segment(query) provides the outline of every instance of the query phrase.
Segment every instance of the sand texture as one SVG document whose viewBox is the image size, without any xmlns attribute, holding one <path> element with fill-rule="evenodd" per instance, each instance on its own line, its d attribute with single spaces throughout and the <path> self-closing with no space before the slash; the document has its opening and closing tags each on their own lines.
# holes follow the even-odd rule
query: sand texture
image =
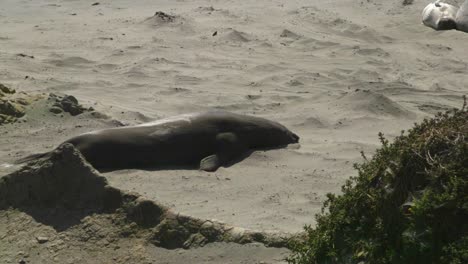
<svg viewBox="0 0 468 264">
<path fill-rule="evenodd" d="M 403 5 L 403 0 L 291 0 L 285 1 L 265 0 L 251 1 L 229 0 L 108 0 L 96 1 L 74 0 L 0 0 L 0 83 L 16 92 L 0 94 L 1 105 L 8 109 L 19 109 L 20 115 L 7 115 L 0 127 L 0 176 L 9 175 L 20 168 L 7 165 L 29 154 L 52 150 L 69 137 L 97 129 L 136 124 L 184 113 L 220 109 L 279 121 L 301 137 L 299 144 L 284 149 L 255 152 L 243 161 L 212 173 L 194 170 L 122 170 L 103 174 L 110 186 L 125 192 L 134 192 L 173 211 L 199 219 L 213 219 L 231 226 L 264 232 L 301 232 L 304 225 L 313 223 L 327 192 L 338 193 L 347 178 L 356 174 L 351 165 L 362 160 L 360 150 L 371 156 L 378 144 L 377 132 L 383 132 L 389 139 L 434 113 L 463 105 L 462 96 L 468 94 L 468 34 L 458 31 L 435 31 L 421 24 L 421 12 L 430 1 L 414 0 L 411 4 Z M 39 253 L 35 263 L 61 262 L 67 254 L 69 263 L 81 263 L 88 258 L 98 258 L 97 263 L 112 263 L 112 259 L 128 256 L 137 264 L 140 257 L 127 252 L 144 252 L 145 261 L 156 263 L 180 263 L 192 259 L 196 263 L 281 263 L 288 249 L 269 248 L 257 243 L 245 245 L 217 241 L 196 249 L 163 249 L 138 236 L 118 239 L 107 248 L 78 239 L 63 240 L 67 247 L 57 249 L 55 257 L 44 245 L 30 239 L 44 231 L 50 236 L 76 233 L 86 225 L 86 216 L 66 230 L 59 230 L 46 223 L 42 223 L 23 210 L 9 209 L 0 212 L 0 239 L 0 249 L 16 247 L 18 251 Z M 0 259 L 15 263 L 24 256 L 15 251 Z M 2 232 L 16 227 L 18 234 Z M 458 5 L 464 1 L 446 1 Z"/>
<path fill-rule="evenodd" d="M 0 178 L 0 206 L 3 222 L 0 227 L 5 230 L 3 237 L 6 243 L 2 243 L 2 262 L 7 261 L 6 257 L 14 257 L 18 252 L 6 249 L 10 241 L 19 242 L 35 240 L 40 244 L 54 245 L 59 249 L 64 249 L 64 244 L 84 242 L 86 246 L 110 248 L 118 250 L 117 246 L 128 238 L 139 241 L 143 248 L 154 246 L 164 249 L 196 249 L 214 243 L 251 244 L 279 248 L 287 248 L 289 242 L 295 238 L 283 233 L 260 232 L 232 226 L 214 220 L 193 218 L 173 211 L 162 205 L 136 194 L 123 191 L 110 186 L 105 177 L 88 164 L 78 151 L 70 144 L 65 144 L 54 151 L 46 158 L 32 162 L 17 171 Z M 46 226 L 50 228 L 37 228 L 27 234 L 30 239 L 26 239 L 13 230 L 21 227 L 27 221 L 41 223 L 35 227 Z M 151 254 L 134 254 L 130 260 L 136 262 L 147 261 Z M 54 251 L 56 259 L 76 261 L 67 253 Z M 30 261 L 42 261 L 47 256 L 41 256 L 39 249 L 39 254 L 31 256 Z M 104 261 L 99 258 L 93 257 L 96 263 Z M 113 257 L 114 261 L 126 260 Z M 28 255 L 31 255 L 31 249 L 27 249 Z"/>
</svg>

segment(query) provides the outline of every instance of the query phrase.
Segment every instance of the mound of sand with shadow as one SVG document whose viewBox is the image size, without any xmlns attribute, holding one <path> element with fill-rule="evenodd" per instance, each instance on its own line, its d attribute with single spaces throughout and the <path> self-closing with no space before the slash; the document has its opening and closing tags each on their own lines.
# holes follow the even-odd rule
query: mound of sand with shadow
<svg viewBox="0 0 468 264">
<path fill-rule="evenodd" d="M 157 11 L 153 16 L 145 20 L 144 23 L 155 26 L 158 26 L 175 22 L 175 21 L 177 17 L 173 15 L 168 14 L 161 11 Z"/>
<path fill-rule="evenodd" d="M 406 117 L 411 116 L 411 113 L 385 95 L 367 90 L 357 90 L 344 96 L 338 100 L 337 106 L 350 109 L 359 113 L 370 114 L 381 116 L 387 116 Z"/>
<path fill-rule="evenodd" d="M 35 161 L 15 172 L 0 178 L 0 209 L 4 210 L 14 208 L 30 215 L 38 222 L 52 227 L 59 232 L 67 230 L 76 226 L 82 225 L 82 219 L 86 217 L 99 218 L 102 213 L 113 219 L 110 229 L 117 230 L 117 236 L 133 236 L 140 237 L 157 246 L 169 249 L 198 247 L 215 242 L 231 242 L 243 244 L 247 243 L 258 242 L 270 247 L 286 247 L 292 236 L 278 233 L 262 233 L 231 226 L 214 220 L 205 220 L 179 214 L 170 210 L 165 206 L 146 199 L 140 195 L 123 191 L 108 185 L 108 181 L 86 162 L 79 152 L 70 144 L 64 144 L 54 151 L 49 158 Z"/>
</svg>

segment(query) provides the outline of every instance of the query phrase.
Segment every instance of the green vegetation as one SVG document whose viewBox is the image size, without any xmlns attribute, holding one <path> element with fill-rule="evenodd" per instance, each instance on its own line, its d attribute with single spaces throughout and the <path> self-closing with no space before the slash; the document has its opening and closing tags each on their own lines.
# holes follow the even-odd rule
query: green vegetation
<svg viewBox="0 0 468 264">
<path fill-rule="evenodd" d="M 343 186 L 341 195 L 328 194 L 321 214 L 317 216 L 317 228 L 306 227 L 307 236 L 305 240 L 292 245 L 293 253 L 287 260 L 291 263 L 300 264 L 313 263 L 468 263 L 468 112 L 465 101 L 462 109 L 439 114 L 416 125 L 405 136 L 404 132 L 391 143 L 379 133 L 382 146 L 370 161 L 366 159 L 364 163 L 354 166 L 358 171 L 358 176 L 352 178 Z"/>
</svg>

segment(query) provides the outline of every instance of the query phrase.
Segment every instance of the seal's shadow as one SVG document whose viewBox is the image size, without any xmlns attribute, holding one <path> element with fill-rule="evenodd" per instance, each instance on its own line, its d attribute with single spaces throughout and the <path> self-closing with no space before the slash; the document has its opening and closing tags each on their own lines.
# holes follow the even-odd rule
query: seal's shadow
<svg viewBox="0 0 468 264">
<path fill-rule="evenodd" d="M 101 173 L 105 173 L 118 171 L 131 170 L 159 171 L 168 170 L 200 170 L 200 162 L 194 162 L 187 164 L 166 165 L 154 166 L 136 166 L 121 168 L 104 168 L 96 169 Z M 244 153 L 230 160 L 220 167 L 228 168 L 242 161 L 250 156 L 255 150 L 249 150 Z"/>
<path fill-rule="evenodd" d="M 143 166 L 145 167 L 137 166 L 121 168 L 101 168 L 97 170 L 101 173 L 105 173 L 117 171 L 132 170 L 160 171 L 167 170 L 200 170 L 200 162 L 195 162 L 187 164 L 168 165 L 152 166 Z M 233 158 L 220 167 L 229 168 L 239 163 L 248 158 L 255 152 L 264 152 L 269 150 L 273 150 L 285 148 L 287 146 L 283 145 L 282 146 L 263 148 L 252 150 L 247 150 Z"/>
</svg>

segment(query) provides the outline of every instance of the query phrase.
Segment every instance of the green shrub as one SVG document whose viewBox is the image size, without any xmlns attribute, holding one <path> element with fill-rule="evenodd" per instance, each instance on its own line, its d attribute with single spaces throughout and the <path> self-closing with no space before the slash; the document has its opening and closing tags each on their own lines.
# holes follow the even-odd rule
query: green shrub
<svg viewBox="0 0 468 264">
<path fill-rule="evenodd" d="M 301 264 L 312 263 L 468 263 L 468 112 L 465 104 L 461 110 L 454 110 L 444 114 L 440 113 L 433 118 L 424 120 L 421 124 L 416 124 L 405 136 L 404 132 L 391 144 L 379 133 L 382 148 L 377 150 L 373 158 L 355 166 L 358 171 L 358 176 L 352 178 L 343 186 L 341 195 L 328 194 L 321 213 L 317 217 L 317 224 L 316 228 L 306 227 L 306 240 L 292 244 L 293 253 L 288 259 L 289 263 Z"/>
</svg>

